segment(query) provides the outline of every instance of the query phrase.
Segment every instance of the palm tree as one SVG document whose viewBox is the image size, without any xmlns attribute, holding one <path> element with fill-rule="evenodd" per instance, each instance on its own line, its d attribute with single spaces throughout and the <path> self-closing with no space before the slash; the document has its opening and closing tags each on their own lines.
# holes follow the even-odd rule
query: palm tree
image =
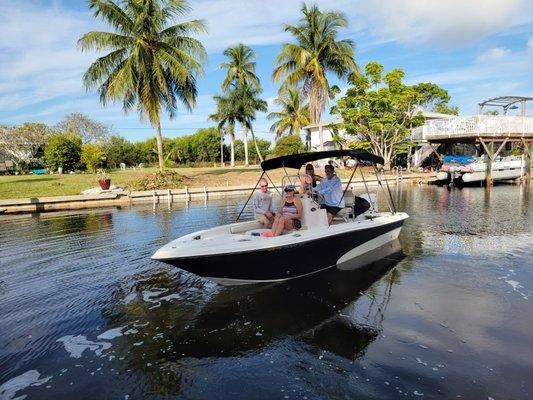
<svg viewBox="0 0 533 400">
<path fill-rule="evenodd" d="M 268 107 L 267 102 L 259 98 L 261 91 L 249 85 L 243 85 L 237 87 L 231 92 L 230 97 L 231 98 L 237 113 L 237 119 L 243 128 L 244 138 L 245 161 L 245 165 L 249 166 L 248 155 L 248 132 L 250 130 L 256 151 L 261 162 L 263 161 L 253 130 L 252 123 L 255 119 L 257 111 L 266 112 Z"/>
<path fill-rule="evenodd" d="M 254 136 L 251 123 L 255 118 L 255 111 L 266 111 L 266 102 L 257 98 L 261 91 L 259 78 L 255 75 L 255 53 L 250 47 L 243 44 L 239 44 L 225 50 L 223 54 L 228 58 L 228 61 L 220 64 L 220 68 L 227 69 L 227 74 L 221 86 L 222 90 L 227 94 L 233 106 L 234 111 L 238 113 L 239 117 L 237 119 L 243 128 L 244 140 L 245 166 L 249 166 L 248 147 L 248 131 L 251 131 L 256 150 L 259 149 Z M 261 156 L 258 151 L 259 158 L 262 160 Z"/>
<path fill-rule="evenodd" d="M 347 39 L 341 40 L 337 39 L 339 28 L 347 27 L 348 23 L 343 14 L 331 11 L 321 12 L 317 6 L 308 7 L 305 3 L 302 8 L 303 16 L 297 25 L 284 24 L 284 30 L 294 36 L 296 43 L 285 43 L 277 59 L 278 66 L 273 70 L 273 81 L 284 80 L 281 92 L 302 83 L 305 95 L 309 97 L 310 123 L 320 123 L 322 114 L 329 99 L 333 93 L 327 78 L 327 72 L 332 72 L 340 79 L 346 79 L 351 72 L 359 72 L 354 59 L 353 41 Z"/>
<path fill-rule="evenodd" d="M 234 149 L 235 139 L 235 127 L 238 117 L 233 100 L 226 96 L 221 96 L 217 95 L 213 97 L 217 105 L 217 109 L 216 113 L 209 115 L 208 119 L 217 122 L 219 130 L 225 130 L 230 138 L 230 165 L 235 167 L 235 153 Z"/>
<path fill-rule="evenodd" d="M 228 59 L 228 61 L 220 64 L 220 69 L 227 69 L 227 74 L 221 86 L 222 90 L 226 92 L 232 87 L 247 85 L 250 85 L 257 89 L 260 89 L 260 81 L 255 72 L 256 63 L 254 62 L 256 56 L 254 51 L 250 47 L 243 44 L 239 44 L 228 48 L 223 53 Z"/>
<path fill-rule="evenodd" d="M 309 113 L 309 108 L 307 104 L 304 104 L 304 100 L 300 91 L 297 88 L 293 87 L 279 94 L 278 98 L 274 100 L 274 104 L 280 106 L 281 110 L 277 112 L 272 112 L 267 115 L 268 120 L 276 120 L 269 130 L 276 133 L 276 140 L 280 138 L 284 133 L 299 135 L 302 128 L 303 127 L 310 124 Z"/>
<path fill-rule="evenodd" d="M 123 109 L 128 111 L 135 107 L 142 118 L 147 117 L 155 131 L 160 170 L 163 170 L 163 151 L 160 120 L 163 107 L 172 119 L 177 111 L 177 98 L 189 111 L 195 106 L 197 95 L 196 76 L 203 75 L 202 63 L 206 58 L 206 53 L 202 43 L 189 35 L 207 32 L 202 20 L 193 20 L 172 24 L 175 17 L 185 15 L 190 9 L 186 0 L 151 0 L 137 1 L 89 0 L 89 6 L 95 17 L 100 17 L 114 28 L 115 32 L 88 32 L 79 39 L 78 44 L 82 51 L 93 50 L 112 50 L 108 54 L 97 59 L 86 71 L 83 78 L 84 85 L 87 89 L 98 88 L 100 100 L 104 106 L 109 102 L 122 101 Z"/>
</svg>

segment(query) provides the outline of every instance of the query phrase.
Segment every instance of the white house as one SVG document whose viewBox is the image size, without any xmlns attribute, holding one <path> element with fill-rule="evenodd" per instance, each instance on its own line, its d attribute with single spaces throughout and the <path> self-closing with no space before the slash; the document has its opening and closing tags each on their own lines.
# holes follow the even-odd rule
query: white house
<svg viewBox="0 0 533 400">
<path fill-rule="evenodd" d="M 306 135 L 310 135 L 310 143 L 311 151 L 324 151 L 338 149 L 338 145 L 334 142 L 333 137 L 336 128 L 340 137 L 349 141 L 354 139 L 353 135 L 348 135 L 344 129 L 340 129 L 339 126 L 343 121 L 342 119 L 336 119 L 317 124 L 312 124 L 304 127 L 304 132 Z M 419 148 L 415 152 L 413 155 L 413 166 L 419 163 L 431 153 L 431 148 L 428 149 L 424 140 L 418 140 L 414 136 L 412 139 L 416 142 Z M 430 121 L 445 119 L 450 119 L 457 116 L 447 114 L 425 111 L 421 110 L 426 120 L 426 125 Z"/>
<path fill-rule="evenodd" d="M 335 127 L 337 128 L 339 136 L 348 140 L 348 141 L 353 140 L 353 136 L 347 135 L 345 130 L 338 127 L 343 121 L 342 119 L 335 119 L 337 120 L 326 121 L 319 124 L 314 124 L 308 125 L 303 128 L 305 133 L 310 135 L 311 143 L 311 150 L 316 151 L 331 150 L 337 148 L 333 140 L 333 135 Z M 423 114 L 427 121 L 439 119 L 447 119 L 454 118 L 454 115 L 432 112 L 422 111 Z"/>
</svg>

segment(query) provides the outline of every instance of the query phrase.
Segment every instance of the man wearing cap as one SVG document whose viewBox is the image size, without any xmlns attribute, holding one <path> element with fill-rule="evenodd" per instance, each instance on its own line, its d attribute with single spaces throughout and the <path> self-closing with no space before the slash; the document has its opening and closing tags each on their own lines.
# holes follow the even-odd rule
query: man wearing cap
<svg viewBox="0 0 533 400">
<path fill-rule="evenodd" d="M 315 190 L 324 196 L 325 203 L 320 207 L 326 209 L 328 218 L 328 224 L 331 225 L 333 218 L 345 205 L 343 194 L 342 184 L 339 177 L 335 175 L 334 169 L 334 165 L 325 165 L 325 178 L 320 181 Z"/>
<path fill-rule="evenodd" d="M 259 183 L 260 185 L 260 191 L 256 192 L 253 200 L 254 218 L 262 224 L 265 228 L 270 227 L 274 219 L 274 215 L 272 207 L 272 196 L 268 189 L 268 183 L 265 179 L 261 179 Z"/>
</svg>

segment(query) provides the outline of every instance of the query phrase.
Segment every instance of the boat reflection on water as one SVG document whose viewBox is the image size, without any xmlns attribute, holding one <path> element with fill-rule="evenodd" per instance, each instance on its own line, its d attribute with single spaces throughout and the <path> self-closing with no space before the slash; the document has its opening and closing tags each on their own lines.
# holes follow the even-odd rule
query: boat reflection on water
<svg viewBox="0 0 533 400">
<path fill-rule="evenodd" d="M 228 357 L 263 348 L 286 338 L 309 344 L 349 359 L 356 359 L 378 335 L 383 317 L 383 307 L 375 306 L 371 312 L 380 314 L 369 319 L 369 306 L 387 302 L 371 298 L 373 293 L 365 294 L 368 289 L 394 267 L 404 256 L 397 240 L 364 255 L 363 259 L 354 259 L 342 265 L 342 271 L 331 269 L 299 279 L 280 284 L 222 287 L 192 313 L 183 312 L 184 303 L 172 302 L 151 310 L 145 316 L 152 321 L 145 329 L 148 337 L 158 335 L 162 339 L 142 348 L 145 358 L 149 354 L 160 359 L 163 352 L 166 363 L 171 364 L 185 358 Z M 161 321 L 169 321 L 168 316 L 173 314 L 172 329 L 165 329 Z M 363 305 L 357 304 L 362 295 L 368 301 Z M 179 321 L 176 315 L 182 315 L 186 321 Z M 179 292 L 180 287 L 170 289 Z M 160 348 L 165 343 L 165 349 Z"/>
</svg>

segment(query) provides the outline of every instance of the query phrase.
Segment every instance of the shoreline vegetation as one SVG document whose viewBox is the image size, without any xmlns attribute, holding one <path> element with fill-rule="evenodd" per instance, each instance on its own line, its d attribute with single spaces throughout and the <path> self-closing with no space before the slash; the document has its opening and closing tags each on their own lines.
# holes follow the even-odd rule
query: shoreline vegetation
<svg viewBox="0 0 533 400">
<path fill-rule="evenodd" d="M 48 174 L 46 175 L 18 175 L 0 176 L 0 200 L 59 196 L 80 195 L 84 190 L 97 187 L 98 183 L 97 174 Z M 259 177 L 261 170 L 258 166 L 242 167 L 231 167 L 197 167 L 167 168 L 166 171 L 172 171 L 178 175 L 181 184 L 175 185 L 160 186 L 156 189 L 202 188 L 203 186 L 216 187 L 247 185 L 254 185 Z M 110 176 L 112 185 L 131 191 L 138 190 L 150 190 L 151 188 L 141 187 L 141 182 L 145 177 L 155 172 L 159 169 L 153 166 L 152 168 L 119 170 L 111 171 Z M 348 179 L 353 170 L 347 169 L 336 169 L 337 173 L 341 179 Z M 281 180 L 282 171 L 272 171 L 269 175 L 277 185 Z M 365 174 L 365 178 L 372 179 L 373 175 L 369 169 Z M 360 177 L 359 172 L 355 178 Z"/>
</svg>

